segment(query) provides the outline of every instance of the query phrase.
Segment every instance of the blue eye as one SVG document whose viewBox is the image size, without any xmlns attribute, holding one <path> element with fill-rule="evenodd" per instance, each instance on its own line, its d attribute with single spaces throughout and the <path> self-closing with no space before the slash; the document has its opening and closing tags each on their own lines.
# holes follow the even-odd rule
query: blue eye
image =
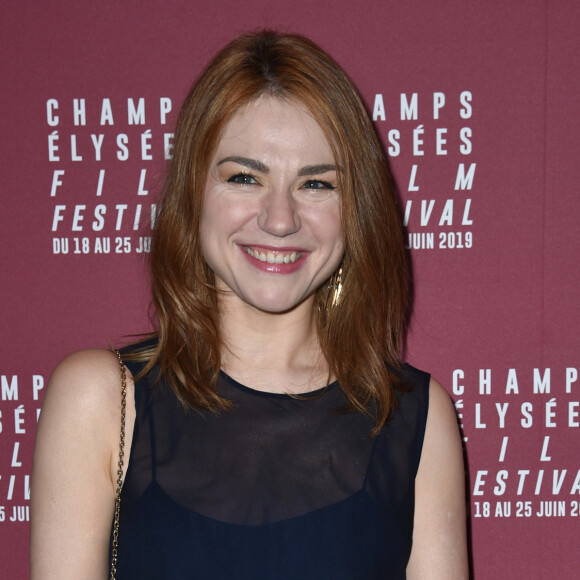
<svg viewBox="0 0 580 580">
<path fill-rule="evenodd" d="M 251 174 L 243 173 L 239 173 L 227 179 L 227 183 L 233 183 L 245 185 L 252 185 L 257 183 L 257 181 Z"/>
<path fill-rule="evenodd" d="M 336 190 L 335 186 L 325 181 L 317 180 L 309 180 L 304 183 L 302 187 L 306 189 L 323 190 Z"/>
</svg>

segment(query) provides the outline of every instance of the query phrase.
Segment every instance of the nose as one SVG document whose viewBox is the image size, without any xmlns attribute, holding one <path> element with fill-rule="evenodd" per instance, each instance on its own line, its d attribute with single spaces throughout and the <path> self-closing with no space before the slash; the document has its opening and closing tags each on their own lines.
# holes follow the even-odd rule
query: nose
<svg viewBox="0 0 580 580">
<path fill-rule="evenodd" d="M 299 230 L 301 224 L 299 215 L 296 208 L 295 201 L 290 191 L 279 188 L 270 192 L 265 196 L 263 208 L 258 217 L 258 224 L 261 229 L 268 233 L 278 237 L 285 237 Z"/>
</svg>

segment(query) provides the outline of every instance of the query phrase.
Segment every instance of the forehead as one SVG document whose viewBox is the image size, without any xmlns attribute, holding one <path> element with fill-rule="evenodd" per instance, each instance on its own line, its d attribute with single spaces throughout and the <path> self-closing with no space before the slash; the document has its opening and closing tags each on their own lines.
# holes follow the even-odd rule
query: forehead
<svg viewBox="0 0 580 580">
<path fill-rule="evenodd" d="M 261 96 L 256 100 L 249 103 L 238 110 L 226 124 L 218 142 L 218 150 L 231 146 L 257 147 L 262 146 L 276 146 L 304 151 L 319 149 L 321 154 L 332 154 L 331 148 L 325 135 L 317 121 L 303 104 L 296 100 L 279 97 L 267 96 Z"/>
</svg>

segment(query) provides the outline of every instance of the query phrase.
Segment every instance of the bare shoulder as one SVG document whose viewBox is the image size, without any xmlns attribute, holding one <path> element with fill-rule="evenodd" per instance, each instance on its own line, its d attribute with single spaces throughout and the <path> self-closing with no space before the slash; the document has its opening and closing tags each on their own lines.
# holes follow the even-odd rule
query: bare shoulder
<svg viewBox="0 0 580 580">
<path fill-rule="evenodd" d="M 58 364 L 50 380 L 43 403 L 37 430 L 31 484 L 31 537 L 30 550 L 31 578 L 88 578 L 102 578 L 107 565 L 108 545 L 115 493 L 121 417 L 121 375 L 119 361 L 114 353 L 104 350 L 85 350 L 70 355 Z M 127 404 L 127 441 L 131 440 L 135 413 L 134 405 Z M 131 378 L 127 372 L 127 402 L 133 395 L 133 386 Z"/>
<path fill-rule="evenodd" d="M 51 376 L 43 403 L 38 426 L 38 439 L 43 436 L 59 437 L 61 445 L 70 434 L 79 445 L 99 446 L 105 455 L 115 451 L 118 441 L 121 410 L 121 368 L 116 353 L 103 349 L 91 349 L 76 352 L 68 356 L 59 363 Z M 127 401 L 133 398 L 133 382 L 130 373 L 126 370 Z M 130 424 L 133 420 L 134 406 L 127 405 L 127 414 Z"/>
<path fill-rule="evenodd" d="M 464 473 L 462 449 L 457 419 L 453 403 L 449 395 L 443 386 L 431 377 L 429 388 L 429 407 L 425 435 L 417 479 L 419 487 L 424 481 L 430 482 L 451 477 L 454 483 L 453 489 L 459 493 L 459 489 L 463 484 L 462 477 Z"/>
<path fill-rule="evenodd" d="M 415 514 L 412 553 L 407 569 L 407 576 L 410 580 L 435 579 L 468 579 L 466 532 L 465 480 L 461 441 L 454 406 L 446 390 L 436 380 L 431 379 L 429 390 L 429 407 L 424 441 L 415 486 Z"/>
<path fill-rule="evenodd" d="M 37 447 L 43 449 L 43 439 L 47 439 L 58 448 L 68 447 L 70 452 L 76 446 L 81 454 L 84 446 L 94 452 L 99 451 L 98 456 L 107 457 L 114 453 L 118 439 L 121 409 L 121 371 L 118 359 L 114 352 L 98 349 L 90 349 L 76 352 L 68 356 L 57 365 L 50 379 L 40 415 L 37 434 Z M 127 400 L 131 400 L 133 388 L 132 378 L 127 370 Z M 129 421 L 133 419 L 134 411 L 133 405 L 128 405 L 127 412 Z"/>
<path fill-rule="evenodd" d="M 429 387 L 429 407 L 427 425 L 427 429 L 430 437 L 443 437 L 447 436 L 458 440 L 458 431 L 456 415 L 452 400 L 444 387 L 435 379 L 431 377 Z"/>
<path fill-rule="evenodd" d="M 59 363 L 52 374 L 49 384 L 48 391 L 52 396 L 66 395 L 81 399 L 94 396 L 105 397 L 113 395 L 114 387 L 119 385 L 120 367 L 118 359 L 115 353 L 102 349 L 88 349 L 71 353 Z"/>
</svg>

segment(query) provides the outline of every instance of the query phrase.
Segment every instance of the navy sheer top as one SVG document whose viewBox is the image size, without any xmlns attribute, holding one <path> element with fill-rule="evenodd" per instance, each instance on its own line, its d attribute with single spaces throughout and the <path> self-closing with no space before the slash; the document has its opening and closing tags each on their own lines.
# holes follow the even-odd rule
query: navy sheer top
<svg viewBox="0 0 580 580">
<path fill-rule="evenodd" d="M 251 390 L 221 372 L 217 386 L 220 393 L 232 402 L 232 410 L 215 415 L 183 409 L 171 389 L 162 382 L 154 385 L 154 371 L 135 385 L 136 419 L 127 473 L 122 492 L 117 580 L 145 579 L 344 580 L 404 579 L 412 541 L 414 506 L 414 482 L 421 454 L 427 414 L 429 375 L 406 365 L 403 377 L 413 388 L 397 392 L 398 405 L 389 424 L 374 438 L 368 437 L 373 423 L 363 414 L 339 412 L 347 399 L 338 383 L 302 397 Z M 127 366 L 135 376 L 141 369 L 141 364 L 129 362 Z"/>
</svg>

